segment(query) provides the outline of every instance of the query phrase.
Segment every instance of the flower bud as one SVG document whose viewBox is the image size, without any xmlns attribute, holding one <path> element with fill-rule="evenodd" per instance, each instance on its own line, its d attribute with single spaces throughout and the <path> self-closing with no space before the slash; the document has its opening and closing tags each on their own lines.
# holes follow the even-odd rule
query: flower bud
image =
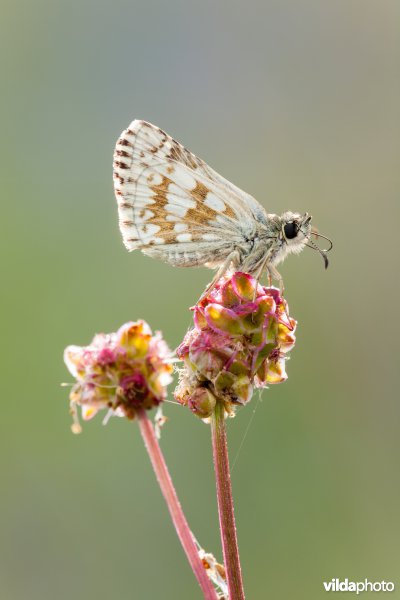
<svg viewBox="0 0 400 600">
<path fill-rule="evenodd" d="M 80 431 L 76 408 L 80 406 L 83 420 L 92 419 L 100 409 L 108 409 L 108 415 L 123 416 L 134 420 L 137 408 L 150 409 L 158 405 L 166 398 L 166 386 L 170 383 L 172 370 L 171 354 L 160 333 L 153 335 L 150 328 L 146 322 L 140 321 L 126 323 L 115 333 L 96 335 L 88 347 L 68 346 L 64 353 L 64 360 L 69 371 L 77 380 L 70 393 L 70 404 L 74 422 L 72 429 L 75 433 Z"/>
<path fill-rule="evenodd" d="M 288 316 L 288 305 L 276 288 L 261 287 L 251 275 L 238 272 L 231 277 L 220 280 L 210 293 L 194 307 L 194 328 L 190 330 L 177 350 L 177 356 L 183 360 L 184 366 L 180 373 L 180 381 L 175 392 L 175 398 L 202 418 L 208 416 L 214 400 L 224 403 L 226 414 L 233 414 L 235 406 L 245 404 L 251 399 L 254 387 L 263 388 L 270 384 L 284 382 L 287 378 L 285 369 L 286 353 L 294 347 L 296 321 Z"/>
<path fill-rule="evenodd" d="M 197 387 L 188 398 L 188 406 L 193 413 L 202 418 L 207 418 L 211 416 L 215 408 L 216 402 L 216 398 L 207 388 L 203 387 Z"/>
</svg>

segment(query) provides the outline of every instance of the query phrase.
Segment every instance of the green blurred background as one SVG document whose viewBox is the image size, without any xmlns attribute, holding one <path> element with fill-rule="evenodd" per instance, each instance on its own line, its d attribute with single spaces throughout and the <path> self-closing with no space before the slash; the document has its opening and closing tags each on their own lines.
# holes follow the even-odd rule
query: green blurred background
<svg viewBox="0 0 400 600">
<path fill-rule="evenodd" d="M 175 347 L 192 321 L 189 310 L 210 278 L 209 270 L 177 270 L 137 253 L 127 254 L 120 239 L 111 176 L 112 151 L 117 137 L 133 118 L 145 118 L 168 131 L 237 185 L 254 195 L 271 213 L 290 209 L 310 212 L 318 228 L 336 242 L 327 273 L 318 254 L 307 250 L 299 257 L 290 257 L 281 269 L 292 314 L 299 322 L 297 346 L 288 365 L 289 381 L 264 392 L 228 423 L 231 458 L 236 455 L 255 408 L 256 412 L 232 474 L 244 580 L 249 600 L 325 598 L 322 582 L 334 577 L 394 581 L 398 587 L 392 596 L 400 597 L 399 562 L 399 419 L 397 350 L 399 289 L 398 237 L 400 180 L 400 2 L 371 0 L 228 2 L 49 0 L 2 2 L 0 39 L 2 131 L 1 140 L 2 194 L 2 350 L 0 596 L 4 600 L 201 598 L 171 525 L 135 423 L 115 419 L 103 428 L 100 417 L 85 425 L 82 436 L 71 435 L 67 391 L 59 382 L 72 380 L 61 361 L 65 345 L 88 343 L 95 332 L 111 331 L 127 320 L 143 317 Z M 202 545 L 221 559 L 208 427 L 184 409 L 170 403 L 165 410 L 169 418 L 161 443 L 189 520 Z"/>
</svg>

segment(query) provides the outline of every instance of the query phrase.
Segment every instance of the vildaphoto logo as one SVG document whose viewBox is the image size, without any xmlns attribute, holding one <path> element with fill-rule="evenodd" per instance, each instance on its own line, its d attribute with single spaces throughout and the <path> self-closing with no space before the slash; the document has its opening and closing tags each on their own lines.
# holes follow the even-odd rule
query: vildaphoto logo
<svg viewBox="0 0 400 600">
<path fill-rule="evenodd" d="M 395 587 L 393 582 L 380 581 L 376 582 L 371 582 L 367 579 L 355 582 L 348 579 L 341 580 L 337 578 L 335 578 L 328 582 L 322 582 L 326 592 L 354 592 L 357 594 L 367 591 L 380 592 L 389 592 L 394 591 Z"/>
</svg>

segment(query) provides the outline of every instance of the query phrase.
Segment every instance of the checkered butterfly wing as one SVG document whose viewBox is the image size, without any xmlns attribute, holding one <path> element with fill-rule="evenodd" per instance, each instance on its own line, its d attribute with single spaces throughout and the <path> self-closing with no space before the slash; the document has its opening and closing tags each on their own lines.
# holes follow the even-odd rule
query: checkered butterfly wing
<svg viewBox="0 0 400 600">
<path fill-rule="evenodd" d="M 146 254 L 153 256 L 171 264 L 181 266 L 192 266 L 206 264 L 214 267 L 227 257 L 234 247 L 253 235 L 258 221 L 266 221 L 266 213 L 256 200 L 219 175 L 206 164 L 160 129 L 144 121 L 134 120 L 117 141 L 114 157 L 114 184 L 119 212 L 119 223 L 125 246 L 130 250 L 140 249 Z"/>
</svg>

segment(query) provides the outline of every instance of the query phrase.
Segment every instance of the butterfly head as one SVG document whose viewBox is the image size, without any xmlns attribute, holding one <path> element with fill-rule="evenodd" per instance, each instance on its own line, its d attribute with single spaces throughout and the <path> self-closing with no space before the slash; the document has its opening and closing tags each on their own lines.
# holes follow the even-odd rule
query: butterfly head
<svg viewBox="0 0 400 600">
<path fill-rule="evenodd" d="M 326 269 L 328 265 L 328 259 L 326 254 L 332 247 L 332 241 L 318 233 L 316 229 L 311 226 L 311 219 L 313 218 L 306 213 L 302 215 L 299 213 L 293 213 L 287 210 L 281 217 L 281 240 L 285 245 L 286 253 L 293 253 L 298 254 L 306 246 L 311 248 L 319 252 L 323 258 Z M 325 250 L 320 249 L 311 239 L 311 235 L 323 238 L 329 241 L 330 247 Z"/>
<path fill-rule="evenodd" d="M 312 233 L 311 222 L 312 217 L 306 213 L 302 215 L 288 211 L 281 215 L 280 219 L 281 221 L 281 240 L 285 244 L 287 253 L 300 253 L 308 241 Z"/>
</svg>

